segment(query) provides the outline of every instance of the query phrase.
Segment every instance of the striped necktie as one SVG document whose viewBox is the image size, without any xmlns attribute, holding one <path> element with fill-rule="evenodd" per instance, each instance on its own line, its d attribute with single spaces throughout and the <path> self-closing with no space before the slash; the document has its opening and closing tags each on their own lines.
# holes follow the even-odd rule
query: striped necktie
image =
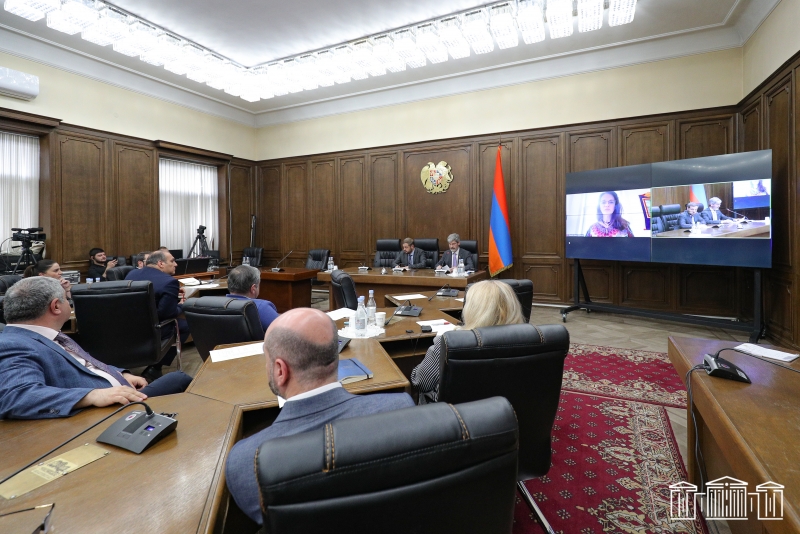
<svg viewBox="0 0 800 534">
<path fill-rule="evenodd" d="M 130 386 L 130 383 L 117 371 L 106 364 L 96 359 L 83 350 L 74 340 L 62 333 L 58 333 L 54 340 L 68 352 L 78 356 L 88 363 L 112 376 L 123 386 Z"/>
</svg>

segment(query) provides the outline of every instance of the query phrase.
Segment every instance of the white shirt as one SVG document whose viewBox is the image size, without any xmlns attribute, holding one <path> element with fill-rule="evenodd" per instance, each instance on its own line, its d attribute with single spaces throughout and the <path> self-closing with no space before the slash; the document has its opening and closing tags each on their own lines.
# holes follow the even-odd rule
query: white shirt
<svg viewBox="0 0 800 534">
<path fill-rule="evenodd" d="M 277 396 L 278 404 L 279 408 L 282 408 L 285 403 L 287 402 L 309 398 L 343 386 L 340 382 L 337 381 L 296 395 L 287 399 L 282 398 L 281 396 Z"/>
<path fill-rule="evenodd" d="M 64 350 L 69 354 L 82 366 L 86 368 L 93 373 L 107 380 L 112 387 L 121 386 L 120 382 L 108 373 L 96 367 L 79 356 L 68 351 L 61 345 L 54 341 L 59 332 L 50 328 L 36 325 L 24 324 L 12 324 L 11 326 L 26 329 L 41 335 L 51 341 L 60 348 Z"/>
<path fill-rule="evenodd" d="M 719 220 L 718 217 L 718 211 L 709 208 L 712 214 L 712 220 L 717 221 L 715 220 Z"/>
</svg>

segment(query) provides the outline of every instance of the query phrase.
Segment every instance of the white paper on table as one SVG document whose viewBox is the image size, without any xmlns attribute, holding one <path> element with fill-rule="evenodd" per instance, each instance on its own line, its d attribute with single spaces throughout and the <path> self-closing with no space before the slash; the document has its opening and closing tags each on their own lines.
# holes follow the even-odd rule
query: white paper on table
<svg viewBox="0 0 800 534">
<path fill-rule="evenodd" d="M 445 324 L 443 325 L 431 326 L 433 332 L 438 336 L 448 331 L 455 330 L 457 326 L 454 324 Z"/>
<path fill-rule="evenodd" d="M 443 319 L 436 319 L 438 320 L 416 321 L 418 325 L 423 326 L 431 326 L 431 327 L 444 325 L 451 324 L 450 322 Z"/>
<path fill-rule="evenodd" d="M 422 299 L 429 298 L 424 295 L 420 294 L 411 294 L 407 295 L 392 295 L 392 297 L 396 300 L 401 301 L 417 299 Z"/>
<path fill-rule="evenodd" d="M 348 318 L 354 315 L 356 311 L 345 307 L 335 310 L 327 312 L 327 314 L 331 319 L 335 321 L 344 318 Z"/>
<path fill-rule="evenodd" d="M 769 349 L 754 344 L 746 343 L 733 348 L 755 356 L 777 360 L 785 362 L 791 362 L 798 358 L 800 355 Z"/>
<path fill-rule="evenodd" d="M 203 284 L 202 287 L 205 288 L 214 288 L 219 287 L 219 283 L 212 283 L 210 284 Z"/>
<path fill-rule="evenodd" d="M 465 299 L 463 298 L 456 298 L 455 300 L 457 301 L 464 302 Z"/>
<path fill-rule="evenodd" d="M 210 356 L 213 363 L 216 363 L 229 360 L 263 354 L 263 342 L 256 343 L 210 351 Z"/>
<path fill-rule="evenodd" d="M 191 277 L 189 278 L 179 279 L 179 283 L 182 285 L 187 286 L 195 286 L 200 285 L 200 281 L 195 278 Z"/>
</svg>

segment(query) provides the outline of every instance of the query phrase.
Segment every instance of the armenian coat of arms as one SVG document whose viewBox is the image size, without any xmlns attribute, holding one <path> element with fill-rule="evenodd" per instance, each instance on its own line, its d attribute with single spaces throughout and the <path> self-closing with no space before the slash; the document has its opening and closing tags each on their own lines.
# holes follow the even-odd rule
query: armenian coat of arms
<svg viewBox="0 0 800 534">
<path fill-rule="evenodd" d="M 423 185 L 428 192 L 432 194 L 442 193 L 446 191 L 453 179 L 450 166 L 444 161 L 441 161 L 437 164 L 430 162 L 421 170 L 421 180 Z"/>
</svg>

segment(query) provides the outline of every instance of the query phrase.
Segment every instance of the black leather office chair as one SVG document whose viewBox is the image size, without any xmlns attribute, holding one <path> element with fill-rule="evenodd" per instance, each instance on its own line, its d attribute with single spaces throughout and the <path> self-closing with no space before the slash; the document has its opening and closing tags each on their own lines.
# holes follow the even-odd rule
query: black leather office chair
<svg viewBox="0 0 800 534">
<path fill-rule="evenodd" d="M 671 204 L 669 205 L 661 205 L 660 208 L 662 221 L 664 222 L 665 227 L 665 231 L 673 230 L 679 228 L 679 224 L 678 220 L 682 211 L 680 204 Z"/>
<path fill-rule="evenodd" d="M 255 267 L 260 267 L 263 253 L 263 248 L 257 247 L 248 247 L 243 250 L 243 261 L 245 256 L 251 259 L 249 265 Z"/>
<path fill-rule="evenodd" d="M 654 236 L 661 232 L 665 231 L 665 225 L 663 220 L 661 216 L 662 214 L 660 206 L 652 206 L 650 210 L 650 227 L 652 236 Z"/>
<path fill-rule="evenodd" d="M 433 268 L 439 259 L 439 238 L 432 239 L 430 238 L 420 238 L 414 240 L 415 248 L 420 249 L 425 251 L 426 261 L 426 268 Z"/>
<path fill-rule="evenodd" d="M 119 281 L 124 280 L 128 273 L 135 269 L 135 267 L 130 265 L 126 265 L 124 266 L 119 266 L 107 269 L 106 273 L 107 281 Z"/>
<path fill-rule="evenodd" d="M 351 276 L 347 273 L 341 270 L 336 270 L 331 273 L 331 284 L 335 307 L 331 309 L 348 308 L 356 311 L 358 305 L 358 301 L 354 282 Z"/>
<path fill-rule="evenodd" d="M 539 516 L 541 524 L 552 534 L 552 529 L 531 497 L 523 482 L 528 479 L 545 475 L 550 467 L 552 429 L 559 403 L 564 363 L 569 347 L 569 332 L 561 325 L 548 325 L 516 324 L 447 332 L 443 336 L 443 360 L 438 398 L 438 402 L 459 403 L 497 396 L 508 398 L 514 408 L 519 423 L 520 441 L 518 488 L 532 510 Z"/>
<path fill-rule="evenodd" d="M 178 369 L 181 365 L 181 349 L 179 339 L 177 321 L 173 319 L 159 322 L 152 283 L 148 281 L 113 281 L 74 285 L 71 290 L 80 336 L 82 348 L 100 361 L 123 368 L 141 367 L 156 364 L 173 345 L 177 345 Z M 174 324 L 174 334 L 166 339 L 161 339 L 161 329 Z"/>
<path fill-rule="evenodd" d="M 329 249 L 313 249 L 309 251 L 305 267 L 307 269 L 313 269 L 319 271 L 324 271 L 327 267 L 327 262 L 330 255 Z M 322 285 L 325 283 L 318 281 L 316 277 L 311 280 L 312 286 L 317 285 Z"/>
<path fill-rule="evenodd" d="M 8 289 L 23 278 L 21 275 L 2 275 L 0 278 L 0 295 L 4 294 Z"/>
<path fill-rule="evenodd" d="M 181 259 L 185 256 L 183 254 L 183 249 L 170 249 L 169 252 L 173 255 L 174 259 Z"/>
<path fill-rule="evenodd" d="M 476 240 L 464 240 L 460 242 L 460 247 L 471 253 L 473 265 L 476 271 L 479 269 L 478 264 L 478 246 Z"/>
<path fill-rule="evenodd" d="M 251 300 L 240 299 L 218 296 L 208 296 L 187 299 L 183 306 L 183 311 L 196 347 L 203 361 L 208 358 L 211 350 L 218 345 L 263 340 L 265 333 L 261 324 L 256 304 Z"/>
<path fill-rule="evenodd" d="M 517 425 L 512 408 L 505 399 L 497 397 L 453 406 L 441 403 L 334 421 L 317 430 L 267 441 L 261 445 L 255 459 L 257 476 L 262 499 L 265 530 L 271 534 L 328 534 L 332 532 L 359 534 L 457 533 L 510 534 L 512 527 L 515 498 L 514 487 L 517 469 Z"/>
<path fill-rule="evenodd" d="M 397 255 L 401 250 L 401 243 L 400 239 L 378 239 L 376 242 L 376 254 L 375 254 L 373 267 L 379 268 L 386 267 L 392 267 L 397 256 Z"/>
</svg>

